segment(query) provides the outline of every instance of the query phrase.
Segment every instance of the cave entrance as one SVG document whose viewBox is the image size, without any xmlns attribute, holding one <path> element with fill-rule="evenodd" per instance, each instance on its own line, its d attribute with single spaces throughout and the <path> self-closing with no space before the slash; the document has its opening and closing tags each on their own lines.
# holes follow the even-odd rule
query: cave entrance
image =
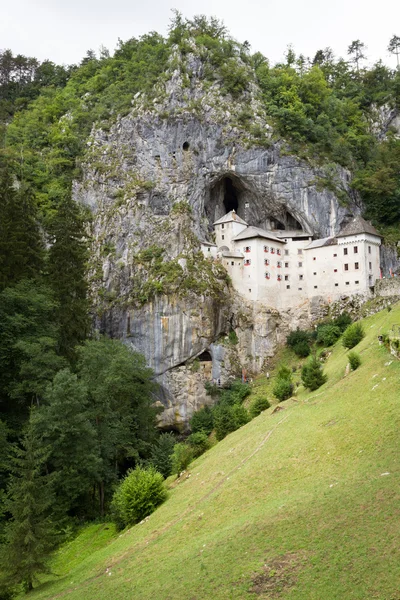
<svg viewBox="0 0 400 600">
<path fill-rule="evenodd" d="M 204 351 L 197 357 L 200 362 L 211 362 L 212 360 L 212 358 L 210 352 L 206 350 L 207 351 Z"/>
<path fill-rule="evenodd" d="M 226 176 L 223 181 L 224 191 L 224 195 L 223 202 L 225 209 L 225 214 L 235 209 L 235 212 L 238 212 L 239 204 L 236 190 L 233 184 L 233 180 Z"/>
</svg>

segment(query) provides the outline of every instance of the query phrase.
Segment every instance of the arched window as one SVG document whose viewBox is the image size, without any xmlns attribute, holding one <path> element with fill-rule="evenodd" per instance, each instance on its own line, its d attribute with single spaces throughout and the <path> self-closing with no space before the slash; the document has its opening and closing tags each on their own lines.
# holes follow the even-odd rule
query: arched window
<svg viewBox="0 0 400 600">
<path fill-rule="evenodd" d="M 183 151 L 188 151 L 190 146 L 189 143 L 190 142 L 185 141 L 182 146 Z"/>
</svg>

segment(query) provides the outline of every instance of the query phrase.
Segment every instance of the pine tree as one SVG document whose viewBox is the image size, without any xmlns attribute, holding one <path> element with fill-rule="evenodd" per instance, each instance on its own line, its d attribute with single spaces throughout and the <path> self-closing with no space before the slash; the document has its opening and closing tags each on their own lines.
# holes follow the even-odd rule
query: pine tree
<svg viewBox="0 0 400 600">
<path fill-rule="evenodd" d="M 312 356 L 305 364 L 302 369 L 301 375 L 302 381 L 305 387 L 312 391 L 317 389 L 324 384 L 327 380 L 327 376 L 323 373 L 321 365 L 315 356 Z"/>
<path fill-rule="evenodd" d="M 35 278 L 42 271 L 44 251 L 42 238 L 38 222 L 37 208 L 32 191 L 22 185 L 18 190 L 14 187 L 11 174 L 6 167 L 0 174 L 0 290 L 12 285 L 25 278 Z"/>
<path fill-rule="evenodd" d="M 6 509 L 11 515 L 10 521 L 6 524 L 4 537 L 6 542 L 2 547 L 1 563 L 4 570 L 6 580 L 10 584 L 23 584 L 27 591 L 31 590 L 38 574 L 48 572 L 47 562 L 51 551 L 55 544 L 54 528 L 50 518 L 52 495 L 48 476 L 42 474 L 42 469 L 48 453 L 34 434 L 33 430 L 29 427 L 22 442 L 22 447 L 15 447 L 12 462 L 12 475 L 8 491 L 8 496 L 6 502 Z"/>
<path fill-rule="evenodd" d="M 86 275 L 87 245 L 84 226 L 84 221 L 81 207 L 67 195 L 62 200 L 49 228 L 51 247 L 49 253 L 49 282 L 59 303 L 59 307 L 57 316 L 60 327 L 60 350 L 62 354 L 71 359 L 74 355 L 74 348 L 85 339 L 89 329 L 87 289 Z"/>
</svg>

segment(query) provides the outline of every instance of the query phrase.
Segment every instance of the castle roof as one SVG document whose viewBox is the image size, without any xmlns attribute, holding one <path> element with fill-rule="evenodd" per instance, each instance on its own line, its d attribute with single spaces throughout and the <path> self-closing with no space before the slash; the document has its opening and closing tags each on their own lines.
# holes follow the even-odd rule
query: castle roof
<svg viewBox="0 0 400 600">
<path fill-rule="evenodd" d="M 274 231 L 274 235 L 279 238 L 308 238 L 313 237 L 313 234 L 305 231 L 303 230 L 276 230 L 278 231 Z"/>
<path fill-rule="evenodd" d="M 229 222 L 236 222 L 247 226 L 248 225 L 244 220 L 239 217 L 235 211 L 236 210 L 232 210 L 219 219 L 213 223 L 214 226 L 217 225 Z"/>
<path fill-rule="evenodd" d="M 223 257 L 230 258 L 244 258 L 244 255 L 239 251 L 223 251 L 222 254 Z"/>
<path fill-rule="evenodd" d="M 275 241 L 280 243 L 284 243 L 271 232 L 253 226 L 249 226 L 235 237 L 232 241 L 238 241 L 243 240 L 260 237 L 263 238 Z"/>
<path fill-rule="evenodd" d="M 205 246 L 214 247 L 216 247 L 216 244 L 208 242 L 209 241 L 200 240 L 200 243 Z"/>
<path fill-rule="evenodd" d="M 337 236 L 338 237 L 342 237 L 354 235 L 362 233 L 368 233 L 378 237 L 382 237 L 374 227 L 360 216 L 358 215 L 351 220 Z"/>
<path fill-rule="evenodd" d="M 328 238 L 323 238 L 312 241 L 308 246 L 304 248 L 305 250 L 328 246 L 337 244 L 336 243 L 336 238 L 334 237 L 326 237 Z"/>
</svg>

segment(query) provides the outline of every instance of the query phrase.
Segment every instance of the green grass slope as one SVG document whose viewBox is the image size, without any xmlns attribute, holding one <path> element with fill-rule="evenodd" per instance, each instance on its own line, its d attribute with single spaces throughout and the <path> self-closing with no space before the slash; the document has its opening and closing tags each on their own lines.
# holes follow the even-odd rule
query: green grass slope
<svg viewBox="0 0 400 600">
<path fill-rule="evenodd" d="M 59 577 L 45 583 L 28 596 L 32 599 L 66 598 L 70 600 L 137 599 L 175 600 L 277 598 L 302 600 L 369 599 L 396 600 L 400 598 L 400 559 L 398 546 L 400 529 L 399 449 L 400 365 L 377 341 L 378 333 L 390 330 L 393 323 L 400 323 L 400 306 L 384 311 L 364 320 L 366 337 L 356 348 L 363 360 L 359 369 L 345 377 L 346 352 L 339 342 L 326 364 L 328 383 L 312 394 L 300 389 L 296 401 L 287 401 L 275 413 L 273 407 L 228 437 L 191 465 L 191 475 L 174 486 L 167 501 L 146 522 L 110 539 L 99 525 L 99 537 L 104 536 L 104 546 L 89 553 L 79 538 L 57 556 L 53 566 Z M 76 553 L 69 567 L 67 560 Z"/>
</svg>

